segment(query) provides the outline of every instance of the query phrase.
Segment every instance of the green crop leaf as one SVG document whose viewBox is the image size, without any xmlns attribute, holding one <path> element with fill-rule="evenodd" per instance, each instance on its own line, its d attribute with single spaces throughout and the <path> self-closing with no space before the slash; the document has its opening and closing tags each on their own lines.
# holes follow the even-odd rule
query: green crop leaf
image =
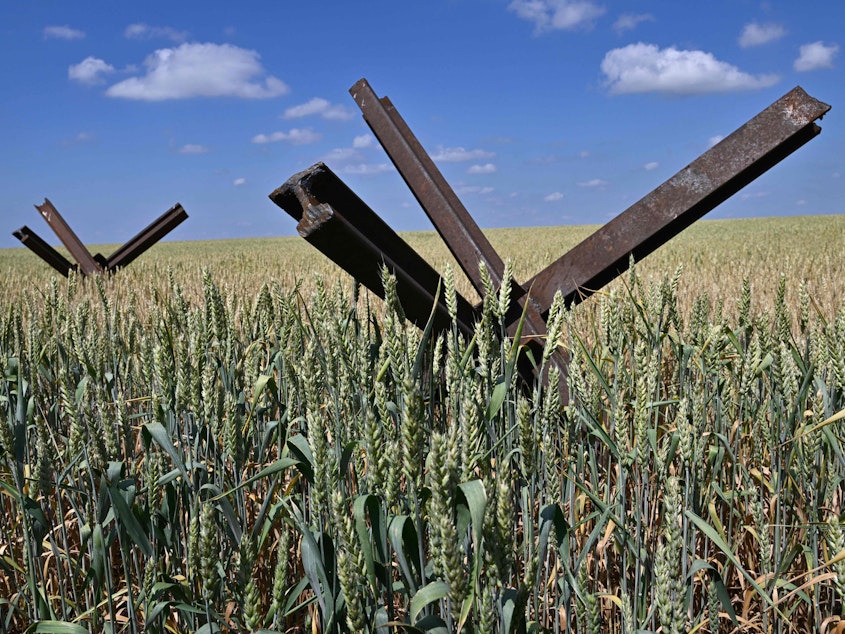
<svg viewBox="0 0 845 634">
<path fill-rule="evenodd" d="M 444 598 L 448 595 L 450 588 L 447 583 L 440 581 L 435 581 L 420 589 L 411 599 L 411 607 L 410 611 L 411 621 L 418 625 L 417 618 L 422 610 L 431 603 L 438 601 Z"/>
</svg>

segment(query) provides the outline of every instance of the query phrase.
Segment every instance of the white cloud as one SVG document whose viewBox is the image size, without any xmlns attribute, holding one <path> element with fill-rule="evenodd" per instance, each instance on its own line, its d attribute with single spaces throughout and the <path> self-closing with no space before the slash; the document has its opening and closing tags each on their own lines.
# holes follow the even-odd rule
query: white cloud
<svg viewBox="0 0 845 634">
<path fill-rule="evenodd" d="M 552 30 L 567 30 L 591 26 L 593 21 L 605 13 L 604 7 L 598 5 L 593 2 L 584 0 L 514 0 L 509 4 L 508 9 L 514 12 L 519 17 L 534 23 L 536 34 Z"/>
<path fill-rule="evenodd" d="M 779 81 L 776 75 L 764 75 L 754 76 L 744 72 L 732 65 L 718 60 L 710 53 L 698 50 L 679 50 L 673 47 L 661 49 L 654 45 L 643 42 L 608 51 L 601 64 L 601 69 L 605 73 L 610 91 L 617 94 L 654 92 L 685 95 L 745 90 L 770 86 Z"/>
<path fill-rule="evenodd" d="M 75 40 L 85 38 L 86 34 L 80 30 L 72 28 L 67 25 L 62 25 L 60 26 L 48 26 L 43 29 L 43 38 L 48 39 Z"/>
<path fill-rule="evenodd" d="M 456 193 L 459 195 L 473 194 L 478 195 L 485 195 L 493 192 L 495 188 L 488 186 L 468 186 L 465 185 L 456 187 Z"/>
<path fill-rule="evenodd" d="M 556 202 L 561 200 L 565 197 L 561 192 L 554 192 L 544 197 L 545 202 Z"/>
<path fill-rule="evenodd" d="M 186 40 L 188 36 L 187 32 L 181 31 L 168 27 L 158 27 L 152 26 L 142 23 L 128 25 L 124 32 L 124 36 L 128 39 L 144 40 L 151 39 L 167 39 L 176 42 L 182 42 Z"/>
<path fill-rule="evenodd" d="M 588 181 L 578 182 L 578 185 L 582 187 L 592 188 L 605 186 L 609 183 L 604 180 L 596 178 L 597 179 L 592 179 Z"/>
<path fill-rule="evenodd" d="M 467 150 L 462 147 L 455 147 L 451 148 L 438 146 L 437 150 L 431 157 L 434 161 L 449 162 L 460 162 L 483 159 L 495 157 L 495 153 L 479 149 Z"/>
<path fill-rule="evenodd" d="M 375 140 L 373 136 L 369 134 L 365 134 L 357 136 L 353 139 L 353 147 L 361 149 L 366 148 L 373 146 Z"/>
<path fill-rule="evenodd" d="M 716 136 L 709 137 L 707 143 L 707 148 L 711 148 L 720 142 L 725 138 L 724 135 L 714 135 Z"/>
<path fill-rule="evenodd" d="M 264 134 L 258 134 L 252 138 L 252 142 L 256 144 L 264 144 L 268 143 L 286 141 L 296 145 L 302 145 L 314 143 L 320 140 L 323 136 L 309 128 L 299 129 L 301 128 L 293 128 L 287 132 L 280 131 L 274 132 L 268 135 Z"/>
<path fill-rule="evenodd" d="M 189 155 L 193 155 L 204 154 L 209 152 L 209 148 L 205 146 L 198 144 L 185 144 L 176 151 L 180 154 Z"/>
<path fill-rule="evenodd" d="M 246 178 L 240 177 L 233 180 L 233 186 L 237 186 L 236 187 L 244 185 L 247 181 Z"/>
<path fill-rule="evenodd" d="M 151 101 L 200 97 L 234 97 L 252 99 L 275 97 L 287 93 L 289 88 L 280 80 L 272 75 L 261 78 L 265 73 L 257 52 L 226 44 L 190 43 L 177 47 L 157 50 L 144 61 L 147 71 L 145 75 L 127 79 L 110 87 L 105 94 L 114 97 Z"/>
<path fill-rule="evenodd" d="M 825 45 L 821 40 L 800 46 L 799 52 L 799 56 L 795 61 L 793 66 L 796 71 L 802 72 L 825 68 L 833 68 L 833 60 L 839 50 L 838 44 Z"/>
<path fill-rule="evenodd" d="M 484 164 L 480 164 L 472 165 L 467 171 L 468 174 L 487 174 L 494 173 L 498 170 L 495 165 L 491 163 Z"/>
<path fill-rule="evenodd" d="M 652 171 L 658 168 L 660 163 L 652 161 L 654 162 L 645 163 L 644 168 L 647 171 Z"/>
<path fill-rule="evenodd" d="M 288 119 L 299 118 L 314 115 L 318 115 L 325 119 L 332 120 L 350 120 L 354 114 L 342 105 L 335 105 L 324 99 L 315 97 L 306 103 L 291 107 L 285 110 L 281 118 Z"/>
<path fill-rule="evenodd" d="M 356 158 L 360 160 L 362 157 L 360 153 L 354 148 L 335 148 L 331 150 L 322 158 L 323 162 L 334 161 L 342 161 Z"/>
<path fill-rule="evenodd" d="M 738 42 L 741 47 L 746 48 L 761 45 L 779 39 L 785 35 L 786 31 L 784 27 L 773 23 L 759 24 L 755 22 L 751 22 L 744 27 Z"/>
<path fill-rule="evenodd" d="M 339 172 L 344 174 L 365 175 L 374 175 L 394 170 L 393 164 L 385 163 L 372 164 L 366 163 L 361 163 L 359 164 L 346 166 L 340 169 Z"/>
<path fill-rule="evenodd" d="M 69 66 L 68 71 L 68 75 L 69 79 L 85 84 L 92 85 L 104 82 L 103 76 L 114 71 L 114 67 L 108 64 L 104 60 L 90 56 L 78 64 Z"/>
<path fill-rule="evenodd" d="M 648 21 L 654 21 L 654 16 L 647 14 L 623 14 L 619 16 L 612 26 L 613 30 L 620 34 L 626 31 L 635 29 L 640 23 Z"/>
<path fill-rule="evenodd" d="M 93 134 L 84 131 L 79 133 L 75 136 L 71 138 L 65 139 L 61 142 L 62 145 L 67 146 L 73 146 L 92 142 L 96 139 Z"/>
</svg>

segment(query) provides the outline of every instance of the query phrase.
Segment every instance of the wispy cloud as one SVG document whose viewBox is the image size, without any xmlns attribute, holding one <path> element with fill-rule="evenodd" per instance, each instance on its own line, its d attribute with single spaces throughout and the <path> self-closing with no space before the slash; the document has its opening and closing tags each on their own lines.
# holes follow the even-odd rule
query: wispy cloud
<svg viewBox="0 0 845 634">
<path fill-rule="evenodd" d="M 266 75 L 256 51 L 244 49 L 229 44 L 187 43 L 175 48 L 166 48 L 157 50 L 145 59 L 146 74 L 130 78 L 113 85 L 105 92 L 108 96 L 136 100 L 157 101 L 198 97 L 233 97 L 251 99 L 271 98 L 288 93 L 288 87 L 278 78 Z"/>
<path fill-rule="evenodd" d="M 825 45 L 821 40 L 800 46 L 799 52 L 799 56 L 795 61 L 793 66 L 796 71 L 803 72 L 826 68 L 833 68 L 833 61 L 839 50 L 838 44 Z"/>
<path fill-rule="evenodd" d="M 618 35 L 634 29 L 641 23 L 649 21 L 654 21 L 654 16 L 645 12 L 644 14 L 623 14 L 619 16 L 612 26 L 613 29 Z"/>
<path fill-rule="evenodd" d="M 560 192 L 555 192 L 551 193 L 544 197 L 545 202 L 556 202 L 562 200 L 565 196 Z"/>
<path fill-rule="evenodd" d="M 658 168 L 659 167 L 659 163 L 654 161 L 653 162 L 649 162 L 644 165 L 644 169 L 647 171 L 652 171 Z"/>
<path fill-rule="evenodd" d="M 710 148 L 714 146 L 720 142 L 725 138 L 724 135 L 714 135 L 716 136 L 709 137 L 707 141 L 707 147 Z"/>
<path fill-rule="evenodd" d="M 240 177 L 233 180 L 233 186 L 238 187 L 243 185 L 246 184 L 247 180 L 246 178 Z"/>
<path fill-rule="evenodd" d="M 92 85 L 98 84 L 104 82 L 104 76 L 115 71 L 114 67 L 107 63 L 101 59 L 90 56 L 78 64 L 69 66 L 68 71 L 68 78 L 83 84 Z"/>
<path fill-rule="evenodd" d="M 185 155 L 193 155 L 206 154 L 211 150 L 206 146 L 198 144 L 185 144 L 178 149 L 177 153 Z"/>
<path fill-rule="evenodd" d="M 495 165 L 491 163 L 484 164 L 478 164 L 470 166 L 467 171 L 468 174 L 489 174 L 494 173 L 498 170 Z"/>
<path fill-rule="evenodd" d="M 325 154 L 321 159 L 324 162 L 336 162 L 354 160 L 364 160 L 362 155 L 355 147 L 345 147 L 341 148 L 334 148 Z"/>
<path fill-rule="evenodd" d="M 607 85 L 613 94 L 657 92 L 668 94 L 685 95 L 736 91 L 767 87 L 779 81 L 776 75 L 751 75 L 728 63 L 718 60 L 710 53 L 698 50 L 680 50 L 673 47 L 661 49 L 651 44 L 637 43 L 609 51 L 601 62 L 601 69 L 607 77 Z"/>
<path fill-rule="evenodd" d="M 85 38 L 86 36 L 85 32 L 71 27 L 67 25 L 62 25 L 60 26 L 48 26 L 43 29 L 43 35 L 44 39 L 76 40 Z"/>
<path fill-rule="evenodd" d="M 374 145 L 375 140 L 373 136 L 369 134 L 365 134 L 357 136 L 353 139 L 353 147 L 361 149 L 371 147 Z"/>
<path fill-rule="evenodd" d="M 476 149 L 468 150 L 463 147 L 448 147 L 438 146 L 431 158 L 436 161 L 447 162 L 462 162 L 490 158 L 494 157 L 495 153 L 480 149 Z"/>
<path fill-rule="evenodd" d="M 287 132 L 281 131 L 274 132 L 270 134 L 261 134 L 255 135 L 252 139 L 252 143 L 261 144 L 280 142 L 284 141 L 297 145 L 302 145 L 314 143 L 321 139 L 322 135 L 309 128 L 293 128 Z"/>
<path fill-rule="evenodd" d="M 291 107 L 285 110 L 282 116 L 285 119 L 290 119 L 299 118 L 316 115 L 328 120 L 348 120 L 353 117 L 353 113 L 344 106 L 336 104 L 332 104 L 328 101 L 322 98 L 315 97 L 306 103 Z"/>
<path fill-rule="evenodd" d="M 495 189 L 490 186 L 480 186 L 462 185 L 458 185 L 455 190 L 458 195 L 465 195 L 469 194 L 478 195 L 484 195 L 492 193 Z"/>
<path fill-rule="evenodd" d="M 534 23 L 535 29 L 535 34 L 556 30 L 569 30 L 592 26 L 594 20 L 605 13 L 605 8 L 593 2 L 585 0 L 513 0 L 507 8 L 521 18 Z"/>
<path fill-rule="evenodd" d="M 752 22 L 744 26 L 738 41 L 739 45 L 744 48 L 757 46 L 771 42 L 781 38 L 787 33 L 783 26 L 772 23 L 761 24 Z"/>
<path fill-rule="evenodd" d="M 371 163 L 361 163 L 342 167 L 339 172 L 344 174 L 365 175 L 376 175 L 394 170 L 393 164 L 385 163 L 379 163 L 375 164 Z"/>
<path fill-rule="evenodd" d="M 578 186 L 588 188 L 593 188 L 604 187 L 609 183 L 607 181 L 600 179 L 596 178 L 586 181 L 578 182 Z"/>
<path fill-rule="evenodd" d="M 142 40 L 155 39 L 166 39 L 175 42 L 184 42 L 188 37 L 188 32 L 184 31 L 179 31 L 170 27 L 163 27 L 153 26 L 143 23 L 135 23 L 128 25 L 124 31 L 124 36 L 128 39 Z"/>
<path fill-rule="evenodd" d="M 79 133 L 74 137 L 62 140 L 61 143 L 64 146 L 73 146 L 93 142 L 95 139 L 94 135 L 88 132 L 82 132 Z"/>
</svg>

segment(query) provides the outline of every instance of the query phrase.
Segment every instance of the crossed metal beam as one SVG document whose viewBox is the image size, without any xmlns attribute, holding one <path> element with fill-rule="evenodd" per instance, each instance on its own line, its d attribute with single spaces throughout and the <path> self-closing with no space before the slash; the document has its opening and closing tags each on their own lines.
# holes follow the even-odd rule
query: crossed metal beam
<svg viewBox="0 0 845 634">
<path fill-rule="evenodd" d="M 626 270 L 631 257 L 643 258 L 820 133 L 821 129 L 816 123 L 831 107 L 796 87 L 524 284 L 512 280 L 515 303 L 506 319 L 512 332 L 521 316 L 525 315 L 523 334 L 537 338 L 545 333 L 545 322 L 555 294 L 560 290 L 568 306 L 580 302 Z M 399 297 L 407 317 L 420 326 L 427 323 L 441 277 L 321 162 L 293 176 L 269 197 L 298 221 L 298 233 L 379 296 L 384 296 L 378 271 L 383 262 L 396 274 Z M 364 78 L 349 89 L 363 116 L 476 290 L 484 293 L 478 266 L 483 261 L 495 284 L 501 284 L 505 265 L 387 97 L 379 98 Z M 461 296 L 457 327 L 470 334 L 479 310 Z M 442 298 L 435 309 L 437 327 L 449 322 Z M 566 359 L 558 354 L 555 363 L 565 371 Z"/>
<path fill-rule="evenodd" d="M 99 254 L 92 255 L 51 202 L 46 197 L 42 204 L 34 206 L 78 264 L 73 264 L 48 244 L 26 225 L 13 233 L 22 243 L 65 277 L 73 270 L 89 275 L 106 271 L 110 272 L 126 266 L 186 219 L 188 215 L 179 203 L 163 214 L 108 257 Z"/>
</svg>

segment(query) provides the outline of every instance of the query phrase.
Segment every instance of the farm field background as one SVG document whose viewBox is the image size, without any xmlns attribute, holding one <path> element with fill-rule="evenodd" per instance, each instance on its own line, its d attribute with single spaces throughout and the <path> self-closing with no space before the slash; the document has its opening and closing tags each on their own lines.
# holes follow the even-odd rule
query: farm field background
<svg viewBox="0 0 845 634">
<path fill-rule="evenodd" d="M 553 307 L 542 365 L 558 345 L 572 357 L 564 407 L 552 372 L 550 388 L 520 386 L 513 370 L 519 348 L 501 337 L 509 289 L 489 292 L 475 337 L 469 342 L 455 330 L 429 337 L 404 323 L 387 277 L 388 302 L 355 293 L 348 278 L 301 238 L 161 243 L 111 279 L 65 281 L 25 249 L 0 250 L 0 364 L 0 631 L 354 631 L 595 632 L 840 631 L 845 625 L 845 532 L 842 527 L 845 471 L 845 215 L 698 222 L 574 311 Z M 595 226 L 490 230 L 491 241 L 522 281 L 590 234 Z M 405 239 L 447 276 L 445 290 L 472 295 L 435 233 L 414 233 Z"/>
<path fill-rule="evenodd" d="M 761 306 L 772 307 L 780 274 L 788 278 L 788 294 L 794 292 L 802 279 L 816 291 L 813 298 L 831 314 L 845 295 L 839 276 L 842 270 L 845 223 L 842 216 L 805 216 L 795 217 L 729 220 L 701 220 L 680 234 L 637 266 L 642 275 L 655 278 L 671 275 L 679 264 L 684 267 L 683 295 L 689 299 L 702 292 L 731 306 L 736 299 L 742 279 L 748 277 L 754 287 L 755 299 Z M 300 237 L 158 243 L 120 275 L 130 279 L 123 286 L 142 293 L 155 285 L 166 282 L 164 273 L 171 267 L 185 293 L 200 294 L 203 269 L 209 271 L 218 285 L 231 286 L 246 298 L 256 294 L 263 284 L 275 281 L 288 289 L 298 284 L 311 289 L 316 273 L 329 282 L 339 279 L 347 282 L 348 276 Z M 497 229 L 484 231 L 500 254 L 513 261 L 516 280 L 526 280 L 596 230 L 600 225 Z M 44 286 L 56 273 L 26 249 L 0 249 L 3 297 L 14 298 L 18 292 Z M 441 272 L 448 262 L 456 269 L 457 290 L 470 299 L 479 299 L 434 231 L 403 233 L 402 237 Z M 88 245 L 91 252 L 111 253 L 120 245 Z M 58 250 L 68 256 L 61 246 Z"/>
</svg>

